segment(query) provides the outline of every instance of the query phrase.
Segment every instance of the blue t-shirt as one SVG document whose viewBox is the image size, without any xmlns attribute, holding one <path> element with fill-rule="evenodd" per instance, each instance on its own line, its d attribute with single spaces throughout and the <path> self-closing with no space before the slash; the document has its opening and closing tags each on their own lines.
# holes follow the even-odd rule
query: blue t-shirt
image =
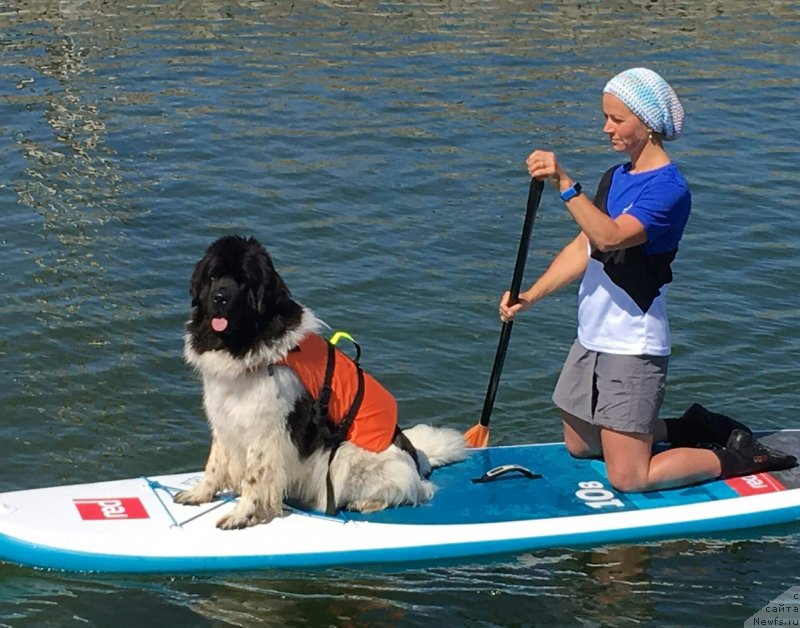
<svg viewBox="0 0 800 628">
<path fill-rule="evenodd" d="M 590 250 L 590 259 L 579 290 L 578 325 L 578 339 L 584 347 L 600 352 L 635 355 L 668 355 L 672 349 L 666 309 L 666 286 L 672 279 L 670 266 L 687 222 L 691 206 L 691 196 L 686 182 L 675 165 L 671 163 L 655 170 L 636 174 L 630 174 L 630 163 L 617 167 L 612 176 L 605 205 L 606 210 L 613 219 L 626 212 L 642 222 L 648 238 L 645 244 L 609 252 Z M 601 199 L 594 199 L 602 207 Z"/>
<path fill-rule="evenodd" d="M 673 162 L 652 171 L 630 174 L 631 163 L 627 163 L 617 168 L 613 175 L 606 206 L 609 215 L 614 219 L 624 212 L 635 217 L 644 226 L 648 239 L 644 246 L 646 254 L 664 253 L 677 249 L 689 216 L 691 205 L 691 196 L 688 184 Z"/>
</svg>

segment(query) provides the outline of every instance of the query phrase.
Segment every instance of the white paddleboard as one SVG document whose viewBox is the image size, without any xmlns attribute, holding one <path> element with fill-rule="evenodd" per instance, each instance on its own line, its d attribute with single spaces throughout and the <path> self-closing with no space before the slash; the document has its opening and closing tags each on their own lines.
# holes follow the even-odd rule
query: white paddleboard
<svg viewBox="0 0 800 628">
<path fill-rule="evenodd" d="M 499 553 L 694 536 L 800 520 L 800 471 L 794 470 L 710 482 L 686 488 L 642 494 L 620 494 L 610 487 L 603 462 L 572 459 L 561 443 L 477 449 L 465 461 L 435 471 L 432 479 L 439 489 L 431 502 L 417 507 L 402 507 L 368 515 L 344 512 L 332 517 L 287 507 L 283 517 L 243 530 L 219 530 L 215 522 L 233 506 L 233 494 L 201 507 L 174 504 L 171 496 L 200 480 L 200 472 L 15 491 L 0 494 L 0 560 L 35 567 L 79 571 L 172 573 L 438 560 Z M 800 457 L 800 429 L 758 434 L 763 442 Z M 490 474 L 491 482 L 474 482 L 497 468 Z"/>
</svg>

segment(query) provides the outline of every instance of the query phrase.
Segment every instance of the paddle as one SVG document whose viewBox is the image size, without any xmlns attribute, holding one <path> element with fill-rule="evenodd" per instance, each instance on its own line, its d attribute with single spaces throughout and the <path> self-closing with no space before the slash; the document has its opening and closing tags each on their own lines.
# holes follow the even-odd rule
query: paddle
<svg viewBox="0 0 800 628">
<path fill-rule="evenodd" d="M 465 439 L 470 447 L 477 448 L 487 447 L 489 439 L 489 422 L 498 387 L 512 328 L 513 321 L 503 322 L 502 328 L 481 416 L 479 422 L 465 433 Z M 510 292 L 509 304 L 513 305 L 517 303 L 528 253 L 532 230 L 535 217 L 543 191 L 544 183 L 531 178 L 527 203 L 527 208 L 518 251 Z"/>
</svg>

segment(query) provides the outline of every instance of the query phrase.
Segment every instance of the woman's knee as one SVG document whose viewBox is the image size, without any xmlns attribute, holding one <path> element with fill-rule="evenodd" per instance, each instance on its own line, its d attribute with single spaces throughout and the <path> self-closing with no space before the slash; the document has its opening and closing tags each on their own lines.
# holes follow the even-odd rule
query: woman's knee
<svg viewBox="0 0 800 628">
<path fill-rule="evenodd" d="M 571 456 L 578 459 L 598 459 L 602 458 L 602 449 L 599 447 L 594 447 L 588 444 L 584 441 L 580 439 L 572 439 L 566 438 L 565 441 L 566 448 Z"/>
<path fill-rule="evenodd" d="M 590 424 L 561 410 L 565 444 L 567 449 L 571 456 L 582 459 L 591 458 L 602 458 L 602 446 L 599 427 Z"/>
<path fill-rule="evenodd" d="M 606 469 L 608 479 L 614 489 L 624 493 L 631 492 L 642 492 L 648 490 L 652 452 L 652 434 L 616 432 L 609 430 L 604 430 L 602 444 L 605 453 Z"/>
<path fill-rule="evenodd" d="M 648 490 L 648 476 L 646 471 L 642 472 L 637 469 L 610 469 L 607 467 L 608 480 L 613 488 L 618 491 L 624 493 L 643 492 Z"/>
</svg>

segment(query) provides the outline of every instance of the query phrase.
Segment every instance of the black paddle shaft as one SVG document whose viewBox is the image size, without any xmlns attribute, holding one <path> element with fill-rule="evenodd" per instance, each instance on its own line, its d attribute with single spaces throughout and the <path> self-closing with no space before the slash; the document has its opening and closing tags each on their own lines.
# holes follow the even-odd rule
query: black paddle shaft
<svg viewBox="0 0 800 628">
<path fill-rule="evenodd" d="M 510 292 L 509 305 L 517 304 L 529 248 L 533 225 L 542 194 L 544 183 L 535 179 L 531 179 L 527 203 L 527 208 L 516 261 Z M 512 330 L 513 320 L 503 323 L 488 387 L 479 424 L 488 427 Z"/>
</svg>

